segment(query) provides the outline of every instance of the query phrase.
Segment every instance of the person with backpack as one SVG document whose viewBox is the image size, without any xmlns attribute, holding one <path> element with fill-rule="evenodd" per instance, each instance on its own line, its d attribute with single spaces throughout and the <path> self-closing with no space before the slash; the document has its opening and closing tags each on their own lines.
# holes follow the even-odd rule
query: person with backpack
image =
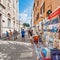
<svg viewBox="0 0 60 60">
<path fill-rule="evenodd" d="M 35 31 L 33 37 L 33 38 L 35 51 L 36 51 L 37 59 L 38 60 L 40 60 L 40 53 L 39 42 L 39 37 Z"/>
<path fill-rule="evenodd" d="M 13 40 L 16 40 L 17 38 L 17 34 L 15 29 L 13 32 Z"/>
<path fill-rule="evenodd" d="M 10 39 L 12 39 L 12 32 L 13 31 L 9 30 L 10 31 L 9 36 Z"/>
<path fill-rule="evenodd" d="M 32 29 L 30 29 L 28 33 L 29 33 L 29 36 L 31 44 L 33 44 L 33 35 L 34 33 Z"/>
<path fill-rule="evenodd" d="M 26 30 L 22 29 L 21 30 L 22 41 L 25 41 L 25 31 Z"/>
<path fill-rule="evenodd" d="M 6 31 L 6 38 L 9 39 L 9 33 L 10 32 Z"/>
</svg>

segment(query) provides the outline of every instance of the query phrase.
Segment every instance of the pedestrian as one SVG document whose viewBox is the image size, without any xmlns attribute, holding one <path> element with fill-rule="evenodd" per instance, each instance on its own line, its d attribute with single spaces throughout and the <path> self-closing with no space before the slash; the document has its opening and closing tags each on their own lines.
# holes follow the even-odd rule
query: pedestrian
<svg viewBox="0 0 60 60">
<path fill-rule="evenodd" d="M 16 29 L 16 38 L 17 40 L 18 31 Z"/>
<path fill-rule="evenodd" d="M 37 60 L 40 60 L 40 50 L 38 40 L 39 42 L 39 37 L 35 32 L 33 37 L 34 41 L 34 45 L 37 57 Z"/>
<path fill-rule="evenodd" d="M 16 33 L 17 35 L 16 30 L 14 30 L 13 33 L 13 40 L 16 40 L 17 38 Z"/>
<path fill-rule="evenodd" d="M 9 38 L 12 39 L 12 31 L 10 30 L 9 36 L 10 34 Z"/>
<path fill-rule="evenodd" d="M 43 43 L 42 40 L 42 33 L 40 29 L 39 31 L 38 29 L 37 34 L 39 37 L 39 42 L 38 40 L 40 47 L 41 47 Z"/>
<path fill-rule="evenodd" d="M 46 44 L 46 42 L 44 42 L 43 47 L 41 48 L 41 51 L 40 54 L 41 54 L 41 58 L 42 58 L 42 60 L 51 60 L 51 54 L 50 55 L 51 51 L 50 51 L 48 44 Z M 47 42 L 48 43 L 48 42 Z"/>
<path fill-rule="evenodd" d="M 29 32 L 29 36 L 31 44 L 33 44 L 33 35 L 34 33 L 32 29 L 30 29 Z"/>
<path fill-rule="evenodd" d="M 28 36 L 30 39 L 30 30 L 28 30 Z"/>
<path fill-rule="evenodd" d="M 25 41 L 25 31 L 26 30 L 22 29 L 21 30 L 22 41 Z"/>
<path fill-rule="evenodd" d="M 9 39 L 9 33 L 10 32 L 6 31 L 6 38 Z"/>
</svg>

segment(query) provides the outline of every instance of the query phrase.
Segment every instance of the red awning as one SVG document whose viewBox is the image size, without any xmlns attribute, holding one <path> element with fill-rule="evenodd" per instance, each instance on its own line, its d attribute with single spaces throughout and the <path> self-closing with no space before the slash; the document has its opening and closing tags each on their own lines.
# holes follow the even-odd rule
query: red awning
<svg viewBox="0 0 60 60">
<path fill-rule="evenodd" d="M 51 13 L 48 17 L 48 19 L 51 19 L 57 15 L 59 15 L 60 13 L 60 8 L 57 9 L 57 10 Z"/>
</svg>

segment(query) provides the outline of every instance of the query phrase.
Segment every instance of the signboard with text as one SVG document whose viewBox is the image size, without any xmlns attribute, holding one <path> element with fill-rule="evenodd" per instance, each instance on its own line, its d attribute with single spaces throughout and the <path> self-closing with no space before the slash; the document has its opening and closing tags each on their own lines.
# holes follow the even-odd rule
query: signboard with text
<svg viewBox="0 0 60 60">
<path fill-rule="evenodd" d="M 48 17 L 49 20 L 50 18 L 50 20 L 57 15 L 60 15 L 60 8 L 57 9 L 57 10 L 51 13 Z"/>
</svg>

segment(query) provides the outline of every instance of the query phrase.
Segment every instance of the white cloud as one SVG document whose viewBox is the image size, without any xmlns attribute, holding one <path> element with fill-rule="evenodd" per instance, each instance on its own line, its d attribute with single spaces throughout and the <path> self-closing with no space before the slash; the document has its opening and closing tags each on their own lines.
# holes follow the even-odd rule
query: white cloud
<svg viewBox="0 0 60 60">
<path fill-rule="evenodd" d="M 26 8 L 23 12 L 19 14 L 20 20 L 24 21 L 22 22 L 30 23 L 31 17 L 32 7 L 27 7 L 29 8 Z"/>
<path fill-rule="evenodd" d="M 23 12 L 24 13 L 20 13 L 20 21 L 21 19 L 24 23 L 25 22 L 27 18 L 27 14 Z"/>
</svg>

